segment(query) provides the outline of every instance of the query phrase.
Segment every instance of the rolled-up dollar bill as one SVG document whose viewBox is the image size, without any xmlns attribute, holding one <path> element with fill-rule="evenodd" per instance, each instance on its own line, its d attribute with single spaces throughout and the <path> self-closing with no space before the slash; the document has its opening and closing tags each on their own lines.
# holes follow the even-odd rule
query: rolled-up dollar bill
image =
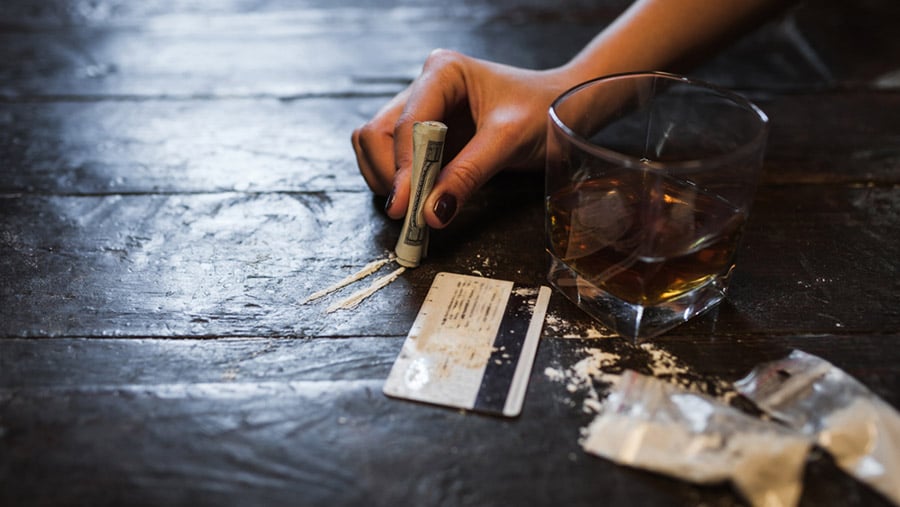
<svg viewBox="0 0 900 507">
<path fill-rule="evenodd" d="M 434 184 L 435 179 L 441 167 L 442 154 L 447 127 L 442 123 L 434 121 L 416 122 L 413 127 L 413 158 L 411 180 L 411 192 L 407 212 L 398 242 L 395 248 L 396 260 L 402 266 L 411 268 L 419 266 L 420 260 L 427 254 L 429 229 L 424 219 L 424 203 Z"/>
</svg>

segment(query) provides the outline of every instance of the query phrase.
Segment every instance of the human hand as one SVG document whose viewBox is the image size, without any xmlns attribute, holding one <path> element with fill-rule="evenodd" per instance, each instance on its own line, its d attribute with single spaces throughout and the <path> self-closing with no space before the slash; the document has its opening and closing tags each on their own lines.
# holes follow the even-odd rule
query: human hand
<svg viewBox="0 0 900 507">
<path fill-rule="evenodd" d="M 537 169 L 543 167 L 547 114 L 550 103 L 570 86 L 563 72 L 527 70 L 475 59 L 450 50 L 436 50 L 427 58 L 422 72 L 409 87 L 391 100 L 367 123 L 353 132 L 352 139 L 360 171 L 374 193 L 388 196 L 385 212 L 394 219 L 403 217 L 408 207 L 412 154 L 411 126 L 417 121 L 439 120 L 448 125 L 448 137 L 444 153 L 445 164 L 425 204 L 425 220 L 432 228 L 441 228 L 447 225 L 469 196 L 492 176 L 504 168 Z"/>
</svg>

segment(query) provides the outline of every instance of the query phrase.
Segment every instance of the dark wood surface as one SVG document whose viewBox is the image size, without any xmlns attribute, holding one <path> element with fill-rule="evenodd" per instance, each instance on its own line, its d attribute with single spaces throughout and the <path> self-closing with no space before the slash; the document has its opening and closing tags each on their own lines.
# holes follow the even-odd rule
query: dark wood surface
<svg viewBox="0 0 900 507">
<path fill-rule="evenodd" d="M 534 285 L 543 283 L 547 266 L 542 239 L 542 176 L 502 175 L 477 194 L 450 229 L 433 233 L 430 259 L 351 311 L 325 314 L 326 303 L 298 304 L 305 296 L 393 249 L 401 225 L 386 218 L 357 173 L 348 135 L 412 78 L 432 47 L 447 47 L 510 64 L 540 68 L 562 63 L 623 9 L 627 2 L 568 0 L 555 7 L 535 0 L 432 2 L 421 0 L 154 2 L 50 0 L 5 0 L 0 12 L 0 505 L 740 505 L 742 501 L 725 486 L 702 487 L 623 467 L 583 453 L 578 432 L 592 417 L 581 408 L 584 392 L 571 392 L 544 370 L 569 368 L 593 349 L 616 351 L 622 360 L 611 368 L 652 372 L 647 351 L 616 338 L 597 338 L 597 325 L 561 296 L 553 295 L 522 416 L 506 420 L 384 398 L 380 390 L 433 277 L 440 271 L 482 275 Z M 847 1 L 807 2 L 743 38 L 691 74 L 743 91 L 759 103 L 773 120 L 765 174 L 743 244 L 729 299 L 716 310 L 654 341 L 702 385 L 719 386 L 796 347 L 823 357 L 849 372 L 897 409 L 900 403 L 900 38 L 895 36 L 900 4 L 891 0 Z M 819 452 L 808 462 L 801 505 L 885 505 L 885 500 L 842 474 Z"/>
</svg>

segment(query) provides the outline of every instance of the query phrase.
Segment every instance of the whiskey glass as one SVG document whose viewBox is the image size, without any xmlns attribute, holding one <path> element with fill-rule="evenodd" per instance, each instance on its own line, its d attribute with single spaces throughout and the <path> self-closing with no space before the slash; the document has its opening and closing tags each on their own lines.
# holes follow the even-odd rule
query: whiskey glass
<svg viewBox="0 0 900 507">
<path fill-rule="evenodd" d="M 578 85 L 560 96 L 549 109 L 546 168 L 546 248 L 550 257 L 549 282 L 575 304 L 619 335 L 638 341 L 655 337 L 717 305 L 725 296 L 744 226 L 747 220 L 760 175 L 768 130 L 768 119 L 761 109 L 737 93 L 681 76 L 657 71 L 606 76 Z"/>
</svg>

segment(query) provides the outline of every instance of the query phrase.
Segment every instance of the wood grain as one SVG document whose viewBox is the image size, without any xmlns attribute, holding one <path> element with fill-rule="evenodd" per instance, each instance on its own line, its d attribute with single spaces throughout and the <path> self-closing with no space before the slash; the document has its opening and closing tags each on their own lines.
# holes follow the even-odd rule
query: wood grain
<svg viewBox="0 0 900 507">
<path fill-rule="evenodd" d="M 725 304 L 643 347 L 614 337 L 557 293 L 552 297 L 523 413 L 517 420 L 503 420 L 385 398 L 380 389 L 435 275 L 442 271 L 489 276 L 531 286 L 546 283 L 542 174 L 500 174 L 468 201 L 451 227 L 433 232 L 428 259 L 351 311 L 323 312 L 341 293 L 304 306 L 301 300 L 392 249 L 400 229 L 358 175 L 349 134 L 413 79 L 430 50 L 441 46 L 513 65 L 544 69 L 563 63 L 630 2 L 506 0 L 438 4 L 421 0 L 280 0 L 201 2 L 10 0 L 0 3 L 0 505 L 743 505 L 727 485 L 700 487 L 585 455 L 577 440 L 593 415 L 583 404 L 591 388 L 603 397 L 608 384 L 574 385 L 558 377 L 598 350 L 617 358 L 604 366 L 607 375 L 633 368 L 719 396 L 756 365 L 799 349 L 821 356 L 854 376 L 894 407 L 900 407 L 900 117 L 899 44 L 894 32 L 900 4 L 887 0 L 802 2 L 733 44 L 690 74 L 738 90 L 756 101 L 772 119 L 763 177 Z M 885 500 L 840 472 L 826 455 L 814 452 L 807 465 L 802 505 L 888 505 Z M 660 372 L 656 352 L 678 368 Z"/>
</svg>

